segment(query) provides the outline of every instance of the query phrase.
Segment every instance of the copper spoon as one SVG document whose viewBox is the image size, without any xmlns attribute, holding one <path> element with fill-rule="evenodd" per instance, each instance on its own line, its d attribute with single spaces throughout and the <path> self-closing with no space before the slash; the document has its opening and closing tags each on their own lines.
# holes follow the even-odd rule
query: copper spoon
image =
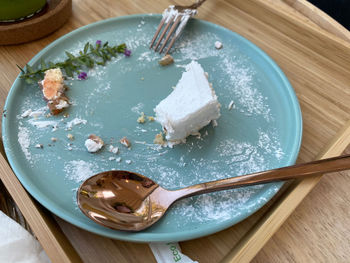
<svg viewBox="0 0 350 263">
<path fill-rule="evenodd" d="M 291 166 L 235 177 L 199 184 L 176 190 L 166 190 L 150 179 L 140 174 L 127 171 L 109 171 L 97 174 L 86 180 L 79 188 L 77 194 L 78 205 L 84 214 L 96 222 L 102 225 L 116 230 L 139 231 L 149 227 L 159 220 L 176 200 L 186 197 L 205 193 L 229 189 L 249 185 L 259 184 L 292 179 L 301 179 L 310 176 L 325 173 L 340 171 L 350 169 L 350 155 L 347 155 Z"/>
</svg>

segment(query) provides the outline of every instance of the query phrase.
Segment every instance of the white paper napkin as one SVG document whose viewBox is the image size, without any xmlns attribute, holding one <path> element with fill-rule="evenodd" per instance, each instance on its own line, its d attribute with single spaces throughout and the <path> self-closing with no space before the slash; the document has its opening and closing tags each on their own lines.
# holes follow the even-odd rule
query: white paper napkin
<svg viewBox="0 0 350 263">
<path fill-rule="evenodd" d="M 187 256 L 181 253 L 181 251 L 180 247 L 178 243 L 149 243 L 149 245 L 158 263 L 199 263 L 197 262 L 192 260 Z"/>
<path fill-rule="evenodd" d="M 49 263 L 50 261 L 45 252 L 42 248 L 38 241 L 27 231 L 23 227 L 3 213 L 4 212 L 0 211 L 0 262 L 13 263 Z"/>
<path fill-rule="evenodd" d="M 13 263 L 51 263 L 45 252 L 37 240 L 19 224 L 0 211 L 0 262 Z M 181 253 L 181 249 L 178 243 L 150 243 L 149 245 L 158 263 L 198 263 L 192 260 L 187 256 Z"/>
</svg>

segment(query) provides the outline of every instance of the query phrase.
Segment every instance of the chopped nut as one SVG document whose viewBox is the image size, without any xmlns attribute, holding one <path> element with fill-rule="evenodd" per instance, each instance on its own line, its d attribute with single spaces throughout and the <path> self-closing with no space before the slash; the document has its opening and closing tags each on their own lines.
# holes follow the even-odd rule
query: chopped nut
<svg viewBox="0 0 350 263">
<path fill-rule="evenodd" d="M 166 55 L 162 58 L 159 60 L 159 64 L 162 66 L 170 65 L 170 64 L 174 63 L 174 60 L 172 56 L 168 54 Z"/>
<path fill-rule="evenodd" d="M 52 115 L 56 115 L 60 113 L 66 108 L 70 105 L 68 98 L 63 94 L 58 98 L 53 100 L 49 100 L 47 104 L 48 107 L 52 114 Z"/>
<path fill-rule="evenodd" d="M 144 121 L 146 121 L 144 112 L 142 112 L 141 115 L 137 120 L 137 122 L 142 124 L 146 122 Z"/>
<path fill-rule="evenodd" d="M 157 134 L 156 134 L 155 138 L 153 142 L 156 144 L 164 145 L 165 143 L 164 137 L 162 132 L 161 132 Z"/>
<path fill-rule="evenodd" d="M 130 148 L 131 144 L 129 140 L 125 137 L 124 136 L 121 140 L 120 138 L 120 143 L 125 146 L 125 147 Z"/>
<path fill-rule="evenodd" d="M 56 142 L 58 139 L 54 137 L 52 137 L 51 140 L 52 142 Z"/>
<path fill-rule="evenodd" d="M 148 116 L 148 120 L 152 122 L 156 120 L 155 119 L 153 116 Z"/>
<path fill-rule="evenodd" d="M 67 138 L 71 140 L 74 140 L 74 135 L 73 135 L 69 133 L 68 135 L 67 133 Z"/>
</svg>

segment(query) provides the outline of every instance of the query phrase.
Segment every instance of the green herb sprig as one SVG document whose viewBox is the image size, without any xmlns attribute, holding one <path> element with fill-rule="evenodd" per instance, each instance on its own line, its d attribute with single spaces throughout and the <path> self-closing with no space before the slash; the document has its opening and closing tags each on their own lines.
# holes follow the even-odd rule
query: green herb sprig
<svg viewBox="0 0 350 263">
<path fill-rule="evenodd" d="M 88 42 L 85 45 L 83 50 L 79 51 L 79 55 L 75 56 L 66 50 L 65 52 L 67 59 L 62 62 L 54 63 L 50 61 L 46 62 L 42 59 L 40 63 L 39 69 L 35 69 L 31 66 L 27 64 L 26 65 L 25 69 L 24 69 L 17 65 L 21 72 L 20 78 L 24 79 L 29 84 L 33 84 L 44 78 L 44 72 L 49 69 L 58 68 L 64 70 L 66 76 L 73 77 L 75 73 L 78 75 L 83 68 L 92 68 L 96 65 L 105 65 L 107 61 L 111 60 L 113 56 L 116 57 L 118 53 L 124 53 L 129 50 L 127 50 L 126 44 L 122 44 L 115 46 L 110 46 L 107 42 L 103 43 L 98 40 L 94 46 Z"/>
</svg>

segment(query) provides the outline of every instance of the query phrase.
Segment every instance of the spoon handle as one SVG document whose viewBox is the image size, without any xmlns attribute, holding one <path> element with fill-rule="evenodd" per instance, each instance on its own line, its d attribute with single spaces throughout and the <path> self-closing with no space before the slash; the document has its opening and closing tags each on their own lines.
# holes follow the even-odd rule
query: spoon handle
<svg viewBox="0 0 350 263">
<path fill-rule="evenodd" d="M 175 192 L 179 191 L 178 196 L 184 197 L 206 193 L 235 188 L 243 186 L 267 183 L 277 181 L 283 181 L 291 179 L 300 179 L 319 174 L 340 171 L 350 169 L 350 154 L 336 157 L 300 164 L 285 167 L 241 176 L 229 178 L 221 180 L 198 184 L 177 190 Z"/>
</svg>

